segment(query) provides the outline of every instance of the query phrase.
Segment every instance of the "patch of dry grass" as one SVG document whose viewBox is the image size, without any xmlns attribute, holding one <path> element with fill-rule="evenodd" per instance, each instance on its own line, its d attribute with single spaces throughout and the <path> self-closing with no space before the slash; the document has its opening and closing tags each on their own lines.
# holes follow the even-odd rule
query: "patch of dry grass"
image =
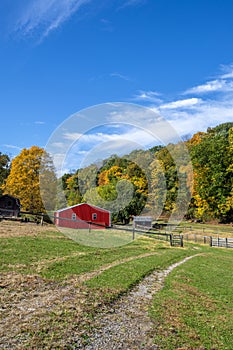
<svg viewBox="0 0 233 350">
<path fill-rule="evenodd" d="M 55 232 L 59 233 L 59 232 L 56 227 L 57 226 L 46 224 L 42 226 L 34 223 L 23 223 L 16 221 L 11 221 L 3 220 L 1 221 L 0 222 L 0 238 L 20 237 L 25 236 L 36 236 L 40 234 L 43 234 Z"/>
</svg>

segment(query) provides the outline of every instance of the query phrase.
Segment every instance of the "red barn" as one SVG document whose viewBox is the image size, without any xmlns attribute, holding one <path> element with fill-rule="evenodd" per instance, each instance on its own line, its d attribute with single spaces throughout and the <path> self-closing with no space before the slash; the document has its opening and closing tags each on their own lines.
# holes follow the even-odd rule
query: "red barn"
<svg viewBox="0 0 233 350">
<path fill-rule="evenodd" d="M 96 229 L 106 227 L 111 227 L 111 215 L 109 211 L 86 203 L 77 204 L 63 209 L 58 210 L 55 214 L 55 225 L 62 227 L 73 228 L 77 229 L 82 228 L 89 228 Z"/>
</svg>

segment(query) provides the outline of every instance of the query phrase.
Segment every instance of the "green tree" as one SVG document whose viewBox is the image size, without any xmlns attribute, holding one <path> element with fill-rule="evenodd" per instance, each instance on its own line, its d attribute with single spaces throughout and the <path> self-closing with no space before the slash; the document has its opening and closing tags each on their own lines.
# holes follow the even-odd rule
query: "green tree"
<svg viewBox="0 0 233 350">
<path fill-rule="evenodd" d="M 57 205 L 59 193 L 58 188 L 59 190 L 59 183 L 56 176 L 55 172 L 55 168 L 51 157 L 46 151 L 42 150 L 43 151 L 41 159 L 38 159 L 40 164 L 39 173 L 40 196 L 41 196 L 43 203 L 44 208 L 45 207 L 46 211 L 52 212 L 57 209 Z"/>
<path fill-rule="evenodd" d="M 213 128 L 209 128 L 205 134 L 201 136 L 201 141 L 192 147 L 190 151 L 194 169 L 194 194 L 193 192 L 194 203 L 196 207 L 195 215 L 204 220 L 211 218 L 215 218 L 221 221 L 227 221 L 231 220 L 229 201 L 231 197 L 232 185 L 232 179 L 231 166 L 232 162 L 231 143 L 231 137 L 233 123 L 225 123 Z"/>
<path fill-rule="evenodd" d="M 65 191 L 68 204 L 70 206 L 81 203 L 82 200 L 82 196 L 79 189 L 79 180 L 78 171 L 77 173 L 67 178 L 66 183 L 66 189 Z"/>
<path fill-rule="evenodd" d="M 148 192 L 148 184 L 145 172 L 141 168 L 141 167 L 128 158 L 132 157 L 133 158 L 137 157 L 139 162 L 139 153 L 143 152 L 145 151 L 138 151 L 124 158 L 116 157 L 112 157 L 108 160 L 105 161 L 103 167 L 99 170 L 98 177 L 98 193 L 105 201 L 105 205 L 113 214 L 113 221 L 119 221 L 123 223 L 128 222 L 131 216 L 140 214 L 146 203 Z M 147 158 L 144 155 L 144 160 Z"/>
<path fill-rule="evenodd" d="M 2 195 L 2 186 L 7 178 L 9 174 L 10 170 L 10 161 L 9 156 L 0 152 L 0 195 Z"/>
<path fill-rule="evenodd" d="M 177 168 L 174 160 L 172 156 L 171 155 L 171 151 L 173 151 L 175 146 L 176 145 L 170 144 L 166 147 L 165 147 L 158 151 L 156 155 L 161 167 L 166 180 L 166 199 L 164 205 L 164 213 L 171 213 L 174 208 L 175 202 L 177 197 L 178 187 L 178 177 Z"/>
</svg>

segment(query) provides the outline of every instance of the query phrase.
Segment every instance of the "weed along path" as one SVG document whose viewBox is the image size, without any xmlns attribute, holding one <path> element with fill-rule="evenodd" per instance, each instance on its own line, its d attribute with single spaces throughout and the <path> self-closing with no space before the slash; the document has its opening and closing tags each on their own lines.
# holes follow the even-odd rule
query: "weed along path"
<svg viewBox="0 0 233 350">
<path fill-rule="evenodd" d="M 163 271 L 155 271 L 146 277 L 127 294 L 123 296 L 111 305 L 110 309 L 106 312 L 98 314 L 94 319 L 92 329 L 86 337 L 85 343 L 79 339 L 74 345 L 74 349 L 97 350 L 102 350 L 106 349 L 111 350 L 132 350 L 137 349 L 154 350 L 159 348 L 157 345 L 153 344 L 153 336 L 152 327 L 153 325 L 147 312 L 151 303 L 151 300 L 154 294 L 158 292 L 163 287 L 166 276 L 174 269 L 189 260 L 201 254 L 195 254 L 171 265 Z"/>
</svg>

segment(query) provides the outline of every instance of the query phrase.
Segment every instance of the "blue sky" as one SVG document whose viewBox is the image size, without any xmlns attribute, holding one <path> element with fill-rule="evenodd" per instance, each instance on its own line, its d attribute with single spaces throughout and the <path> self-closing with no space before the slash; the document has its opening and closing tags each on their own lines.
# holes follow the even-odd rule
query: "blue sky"
<svg viewBox="0 0 233 350">
<path fill-rule="evenodd" d="M 233 119 L 233 2 L 229 0 L 140 0 L 50 0 L 0 0 L 0 100 L 1 132 L 0 151 L 14 156 L 18 154 L 22 148 L 34 145 L 44 147 L 55 129 L 71 115 L 81 110 L 98 104 L 116 101 L 139 104 L 150 108 L 164 117 L 174 128 L 181 137 Z M 107 128 L 100 133 L 102 138 L 110 142 L 112 133 L 111 128 Z"/>
</svg>

